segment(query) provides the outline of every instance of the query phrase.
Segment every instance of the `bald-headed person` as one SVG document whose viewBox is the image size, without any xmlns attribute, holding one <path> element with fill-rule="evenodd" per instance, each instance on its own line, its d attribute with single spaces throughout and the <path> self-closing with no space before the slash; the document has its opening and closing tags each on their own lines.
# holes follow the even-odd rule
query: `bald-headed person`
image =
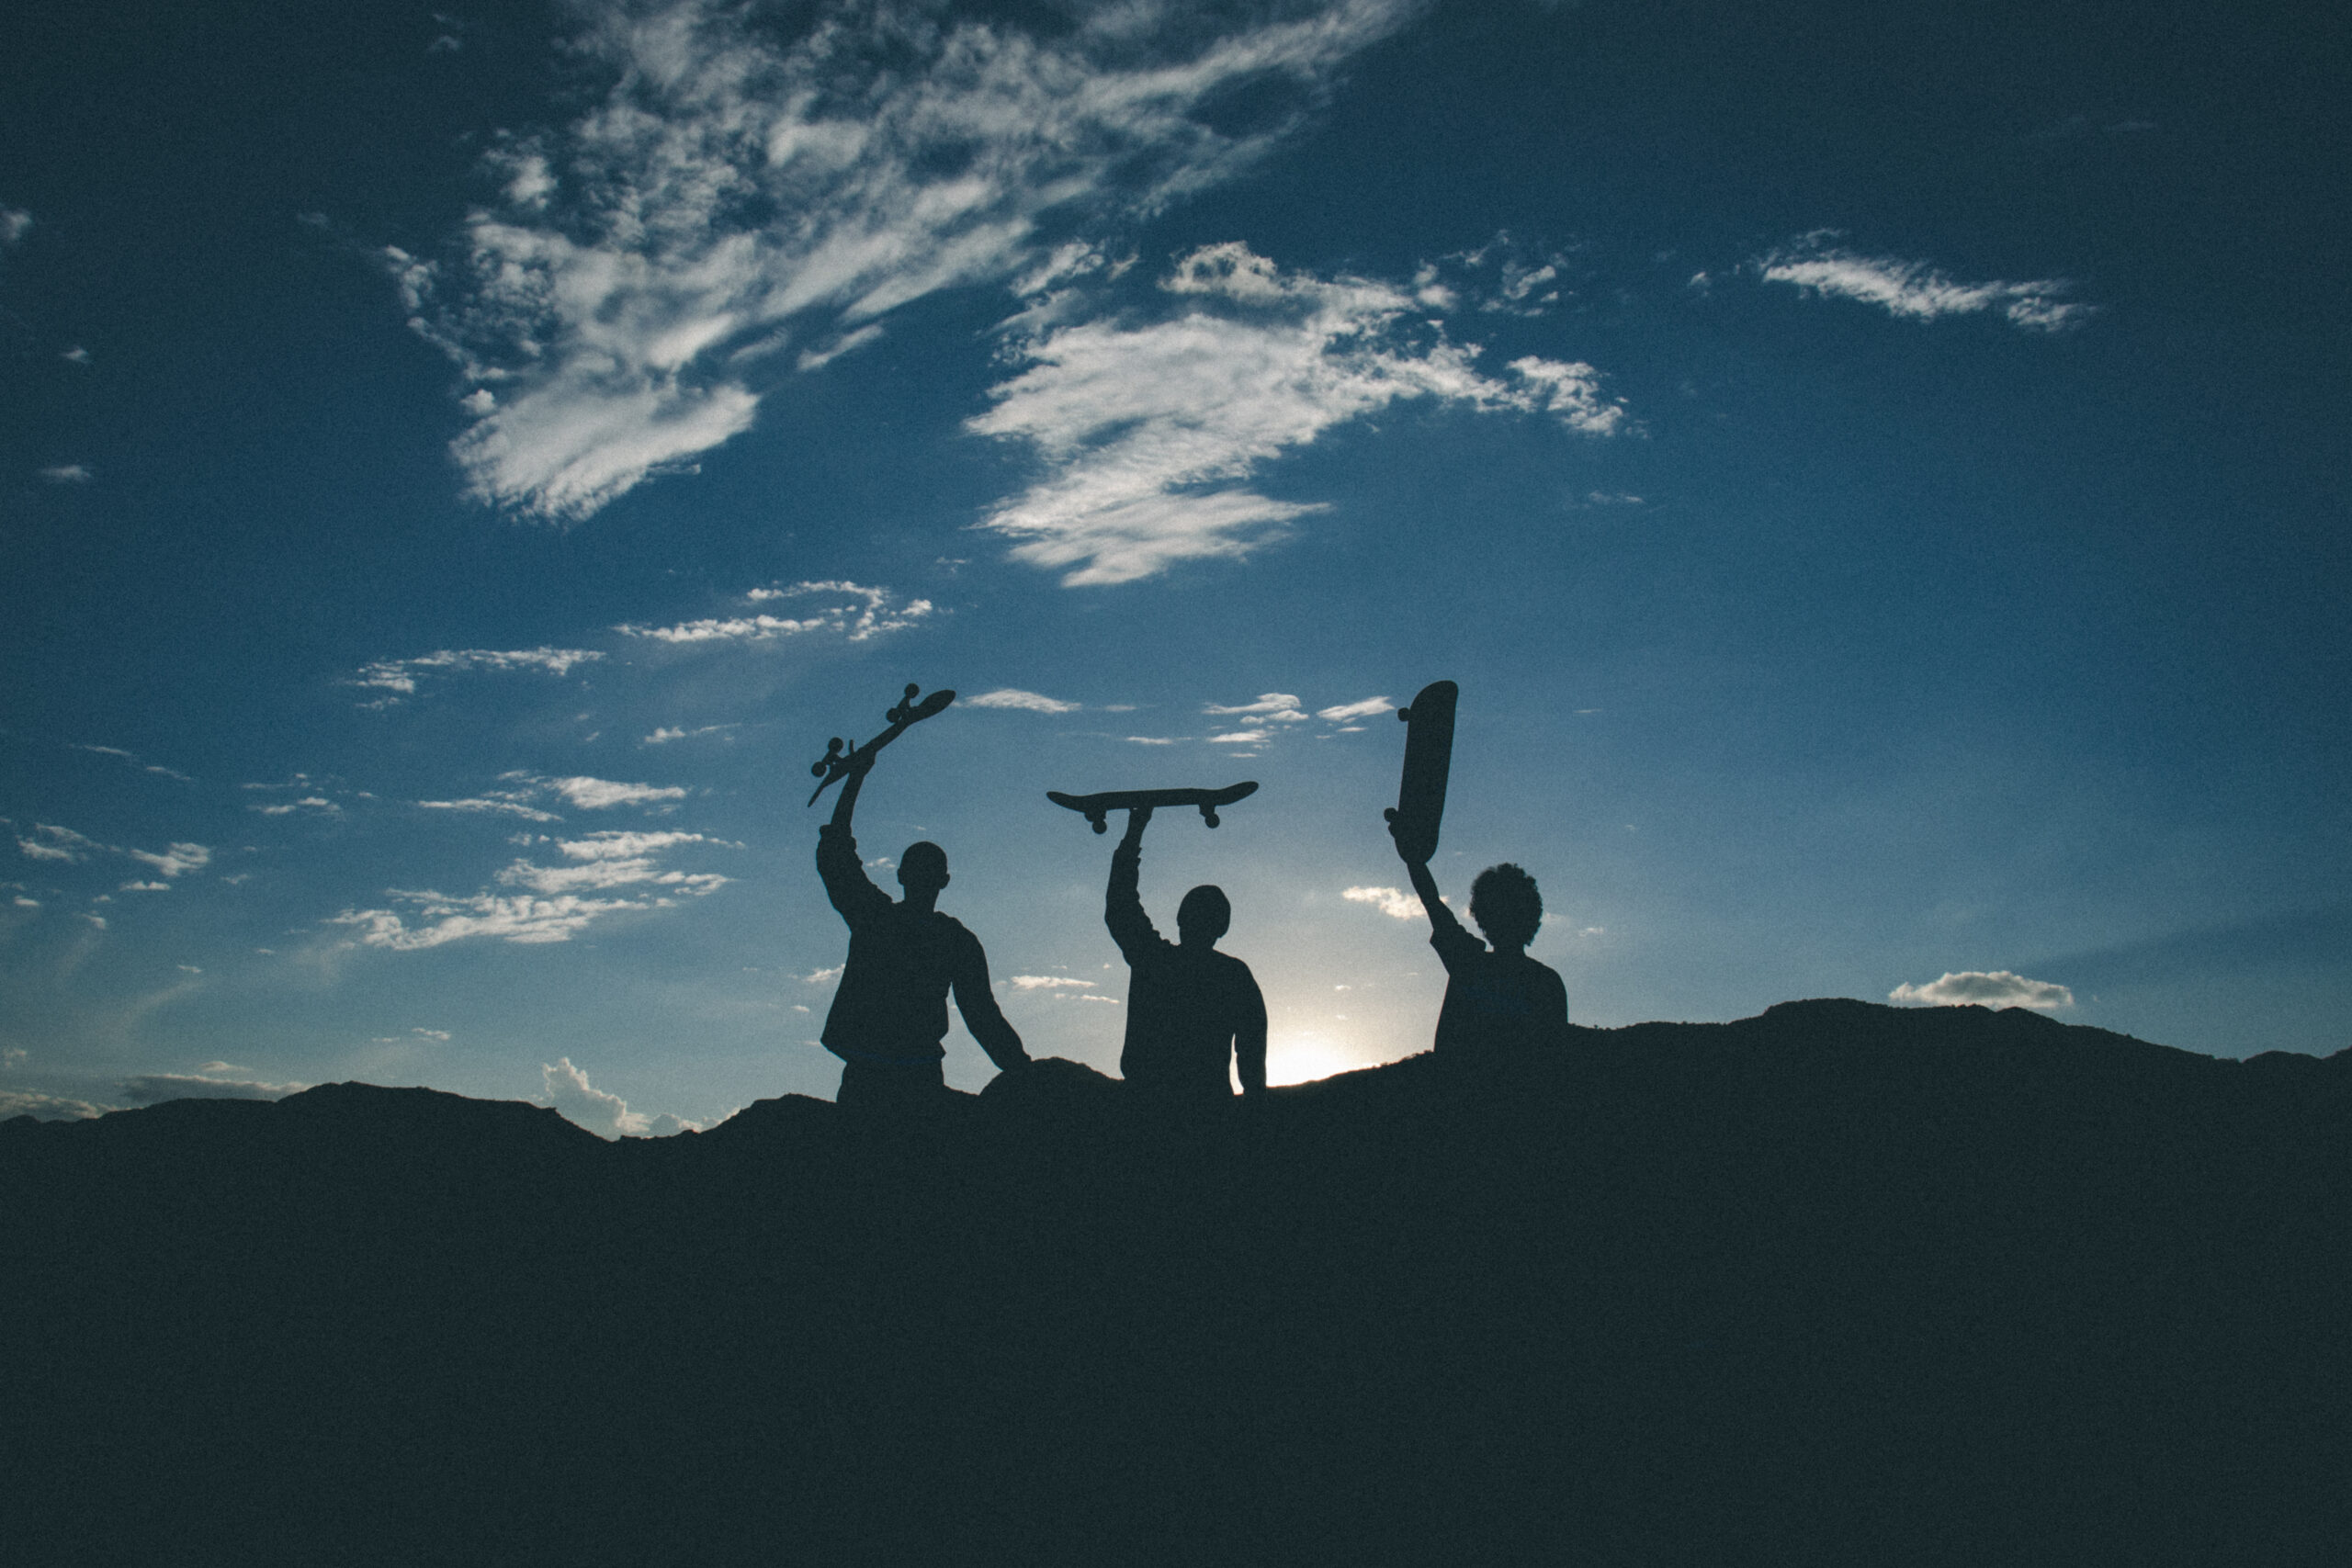
<svg viewBox="0 0 2352 1568">
<path fill-rule="evenodd" d="M 1221 889 L 1208 884 L 1194 887 L 1181 901 L 1177 916 L 1180 941 L 1171 944 L 1153 927 L 1139 898 L 1140 843 L 1152 809 L 1146 807 L 1130 809 L 1126 831 L 1114 852 L 1105 905 L 1105 923 L 1132 971 L 1120 1073 L 1129 1085 L 1169 1102 L 1224 1102 L 1232 1098 L 1228 1064 L 1236 1067 L 1245 1097 L 1261 1095 L 1266 1088 L 1267 1016 L 1261 994 L 1247 964 L 1215 948 L 1230 925 L 1230 905 Z"/>
<path fill-rule="evenodd" d="M 950 880 L 945 852 L 933 842 L 918 841 L 902 852 L 897 876 L 905 897 L 895 901 L 866 876 L 851 828 L 854 807 L 871 758 L 852 766 L 831 821 L 820 829 L 816 863 L 831 900 L 851 930 L 847 959 L 820 1040 L 845 1063 L 836 1102 L 845 1107 L 889 1112 L 922 1110 L 945 1101 L 943 1066 L 950 992 L 969 1032 L 1001 1071 L 1026 1065 L 1030 1057 L 993 997 L 983 947 L 965 926 L 934 907 Z"/>
</svg>

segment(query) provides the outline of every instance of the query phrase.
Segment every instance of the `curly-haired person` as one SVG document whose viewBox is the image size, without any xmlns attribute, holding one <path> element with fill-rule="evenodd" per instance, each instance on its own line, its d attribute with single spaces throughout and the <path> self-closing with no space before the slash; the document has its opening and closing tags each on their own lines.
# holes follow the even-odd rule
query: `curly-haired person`
<svg viewBox="0 0 2352 1568">
<path fill-rule="evenodd" d="M 1471 935 L 1444 903 L 1426 863 L 1405 857 L 1402 844 L 1398 849 L 1432 925 L 1431 942 L 1448 973 L 1449 984 L 1436 1030 L 1434 1048 L 1441 1058 L 1496 1060 L 1561 1048 L 1566 1043 L 1568 1007 L 1561 976 L 1524 952 L 1542 924 L 1543 904 L 1534 878 L 1509 862 L 1487 868 L 1473 883 L 1470 910 L 1487 942 Z"/>
</svg>

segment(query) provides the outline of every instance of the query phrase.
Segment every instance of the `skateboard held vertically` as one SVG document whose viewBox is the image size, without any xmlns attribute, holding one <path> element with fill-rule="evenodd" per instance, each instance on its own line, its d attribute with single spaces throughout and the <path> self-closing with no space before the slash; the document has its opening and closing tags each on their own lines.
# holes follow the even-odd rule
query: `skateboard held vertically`
<svg viewBox="0 0 2352 1568">
<path fill-rule="evenodd" d="M 1097 835 L 1106 831 L 1106 817 L 1110 811 L 1140 807 L 1196 807 L 1208 828 L 1219 826 L 1216 807 L 1232 804 L 1254 793 L 1260 787 L 1254 780 L 1217 789 L 1193 788 L 1143 789 L 1104 792 L 1080 795 L 1048 790 L 1048 800 L 1085 816 Z"/>
<path fill-rule="evenodd" d="M 911 725 L 944 711 L 956 698 L 954 690 L 938 690 L 917 705 L 918 685 L 910 682 L 905 688 L 901 702 L 885 713 L 889 727 L 863 747 L 851 746 L 846 749 L 841 737 L 831 738 L 826 755 L 811 765 L 810 773 L 820 779 L 808 804 L 812 806 L 829 786 L 848 776 L 853 765 L 888 745 Z"/>
<path fill-rule="evenodd" d="M 1439 681 L 1425 686 L 1397 716 L 1408 728 L 1397 806 L 1384 812 L 1402 855 L 1410 863 L 1424 863 L 1435 856 L 1447 790 L 1458 687 L 1453 681 Z"/>
</svg>

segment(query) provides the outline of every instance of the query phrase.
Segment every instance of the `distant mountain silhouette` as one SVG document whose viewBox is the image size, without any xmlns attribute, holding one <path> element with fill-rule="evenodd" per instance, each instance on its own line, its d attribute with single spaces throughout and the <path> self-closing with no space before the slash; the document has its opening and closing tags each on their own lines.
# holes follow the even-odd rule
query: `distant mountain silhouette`
<svg viewBox="0 0 2352 1568">
<path fill-rule="evenodd" d="M 0 1562 L 65 1562 L 743 1563 L 944 1562 L 1997 1564 L 2340 1562 L 2352 1521 L 2346 1304 L 2352 1276 L 2352 1053 L 2216 1060 L 2029 1013 L 1794 1001 L 1738 1023 L 1570 1030 L 1570 1050 L 1509 1085 L 1463 1088 L 1430 1055 L 1287 1090 L 1208 1119 L 1149 1119 L 1091 1068 L 1043 1062 L 907 1126 L 787 1095 L 699 1134 L 606 1144 L 540 1108 L 343 1083 L 268 1102 L 183 1100 L 82 1122 L 0 1123 L 1 1318 L 10 1353 L 0 1438 Z"/>
</svg>

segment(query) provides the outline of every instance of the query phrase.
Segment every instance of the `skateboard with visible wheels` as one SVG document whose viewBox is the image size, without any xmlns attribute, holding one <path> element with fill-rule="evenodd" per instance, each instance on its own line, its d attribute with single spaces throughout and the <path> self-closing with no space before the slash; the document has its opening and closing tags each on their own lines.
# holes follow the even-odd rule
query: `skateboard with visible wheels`
<svg viewBox="0 0 2352 1568">
<path fill-rule="evenodd" d="M 901 702 L 885 713 L 889 728 L 861 748 L 853 745 L 844 750 L 844 741 L 837 736 L 830 739 L 826 755 L 811 765 L 810 773 L 820 779 L 808 804 L 812 806 L 827 788 L 847 776 L 854 763 L 872 755 L 904 732 L 911 725 L 944 711 L 956 698 L 954 690 L 938 690 L 917 705 L 918 684 L 906 685 Z"/>
<path fill-rule="evenodd" d="M 1447 789 L 1458 687 L 1453 681 L 1438 681 L 1426 686 L 1396 715 L 1408 728 L 1397 806 L 1384 812 L 1402 855 L 1409 862 L 1426 863 L 1437 850 Z"/>
<path fill-rule="evenodd" d="M 1220 789 L 1176 788 L 1114 791 L 1079 795 L 1053 791 L 1046 792 L 1049 801 L 1086 816 L 1096 834 L 1105 833 L 1108 812 L 1138 807 L 1197 807 L 1206 826 L 1213 829 L 1220 823 L 1216 810 L 1252 795 L 1260 787 L 1255 781 L 1241 783 Z"/>
</svg>

